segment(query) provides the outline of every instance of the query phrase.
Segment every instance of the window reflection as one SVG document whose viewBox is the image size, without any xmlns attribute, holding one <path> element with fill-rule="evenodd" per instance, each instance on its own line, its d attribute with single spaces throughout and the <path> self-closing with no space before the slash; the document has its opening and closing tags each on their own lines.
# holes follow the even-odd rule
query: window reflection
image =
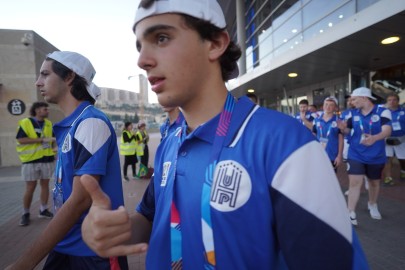
<svg viewBox="0 0 405 270">
<path fill-rule="evenodd" d="M 283 43 L 287 43 L 295 36 L 297 36 L 297 33 L 302 31 L 301 16 L 301 12 L 297 12 L 276 30 L 275 30 L 273 34 L 274 42 L 274 47 L 276 48 L 283 44 Z"/>
<path fill-rule="evenodd" d="M 318 21 L 338 8 L 348 0 L 327 0 L 329 1 L 321 0 L 313 0 L 308 3 L 308 4 L 304 6 L 302 11 L 303 13 L 303 24 L 304 28 L 307 28 L 311 26 Z"/>
<path fill-rule="evenodd" d="M 318 22 L 307 28 L 304 32 L 303 37 L 304 35 L 304 40 L 307 40 L 314 37 L 324 33 L 330 30 L 339 23 L 354 14 L 355 14 L 355 2 L 351 1 L 335 11 L 328 16 L 324 18 Z"/>
<path fill-rule="evenodd" d="M 248 72 L 261 64 L 268 64 L 271 59 L 280 55 L 290 50 L 293 50 L 303 42 L 329 31 L 342 21 L 356 13 L 379 1 L 380 0 L 245 0 L 246 32 L 246 67 Z"/>
</svg>

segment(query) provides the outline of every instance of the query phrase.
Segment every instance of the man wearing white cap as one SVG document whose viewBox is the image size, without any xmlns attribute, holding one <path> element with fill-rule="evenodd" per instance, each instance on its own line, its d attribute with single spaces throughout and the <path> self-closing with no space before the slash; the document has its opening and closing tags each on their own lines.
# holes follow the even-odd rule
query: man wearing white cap
<svg viewBox="0 0 405 270">
<path fill-rule="evenodd" d="M 129 217 L 127 212 L 107 210 L 106 197 L 97 187 L 97 182 L 84 178 L 82 182 L 93 197 L 93 205 L 83 224 L 83 236 L 87 244 L 103 256 L 134 253 L 146 250 L 146 244 L 127 245 L 131 235 L 133 244 L 138 240 L 148 241 L 144 231 L 152 228 L 146 260 L 146 269 L 158 270 L 167 269 L 345 269 L 367 269 L 367 264 L 356 235 L 348 219 L 344 199 L 332 167 L 319 143 L 310 131 L 290 116 L 266 109 L 252 103 L 246 95 L 236 100 L 226 88 L 225 81 L 237 77 L 237 61 L 242 52 L 230 39 L 222 10 L 216 0 L 167 0 L 163 1 L 142 1 L 136 15 L 134 29 L 140 54 L 138 65 L 146 71 L 153 90 L 162 106 L 180 106 L 185 119 L 181 128 L 170 134 L 160 143 L 155 158 L 155 175 L 135 213 Z"/>
<path fill-rule="evenodd" d="M 101 258 L 96 254 L 84 243 L 81 233 L 81 224 L 91 204 L 91 198 L 81 184 L 80 179 L 92 179 L 98 182 L 102 190 L 109 195 L 111 208 L 116 209 L 124 204 L 117 140 L 113 127 L 106 115 L 93 106 L 101 90 L 91 82 L 96 72 L 89 60 L 76 52 L 56 51 L 47 56 L 41 67 L 39 77 L 36 84 L 41 94 L 47 102 L 59 105 L 66 118 L 53 126 L 58 146 L 58 154 L 55 172 L 55 187 L 53 191 L 55 216 L 33 245 L 29 247 L 10 269 L 33 269 L 47 254 L 48 257 L 43 269 L 128 269 L 126 256 L 119 257 Z"/>
<path fill-rule="evenodd" d="M 343 161 L 342 155 L 343 149 L 343 136 L 338 127 L 338 117 L 335 113 L 338 107 L 337 106 L 338 102 L 336 98 L 332 96 L 325 98 L 323 106 L 323 111 L 319 117 L 314 120 L 313 130 L 312 130 L 327 153 L 330 160 L 336 172 L 337 168 Z"/>
<path fill-rule="evenodd" d="M 339 127 L 345 135 L 351 132 L 350 145 L 348 153 L 348 169 L 349 181 L 348 206 L 350 218 L 353 225 L 358 225 L 358 223 L 355 211 L 360 194 L 360 189 L 365 175 L 368 179 L 369 183 L 369 187 L 368 191 L 369 195 L 368 208 L 373 219 L 382 219 L 381 215 L 378 209 L 377 202 L 380 186 L 381 175 L 386 161 L 385 146 L 385 138 L 391 134 L 391 112 L 384 108 L 379 108 L 371 101 L 376 99 L 371 94 L 371 90 L 365 87 L 361 87 L 354 90 L 351 96 L 352 104 L 356 107 L 349 114 L 346 122 L 340 122 Z"/>
</svg>

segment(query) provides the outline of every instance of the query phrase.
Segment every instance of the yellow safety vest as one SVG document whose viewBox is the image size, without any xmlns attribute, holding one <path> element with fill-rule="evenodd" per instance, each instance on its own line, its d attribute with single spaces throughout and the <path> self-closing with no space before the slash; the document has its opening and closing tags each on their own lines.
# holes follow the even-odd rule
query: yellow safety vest
<svg viewBox="0 0 405 270">
<path fill-rule="evenodd" d="M 16 149 L 20 159 L 22 163 L 25 163 L 40 159 L 47 156 L 54 156 L 55 154 L 52 148 L 52 142 L 46 143 L 20 144 L 17 140 L 17 144 Z M 52 133 L 52 122 L 46 119 L 45 119 L 43 128 L 41 136 L 39 137 L 38 136 L 30 119 L 31 118 L 25 118 L 19 121 L 19 127 L 21 127 L 29 138 L 40 138 L 40 137 L 47 138 L 51 138 L 53 134 Z"/>
<path fill-rule="evenodd" d="M 136 151 L 137 156 L 143 156 L 144 154 L 144 150 L 145 144 L 142 142 L 143 140 L 142 132 L 141 131 L 137 131 L 136 136 L 141 139 L 137 142 L 137 146 Z M 147 136 L 147 132 L 145 131 L 144 130 L 145 137 Z"/>
<path fill-rule="evenodd" d="M 130 142 L 124 142 L 123 136 L 126 132 L 128 136 L 128 138 L 131 138 L 132 134 L 132 133 L 126 130 L 124 130 L 121 136 L 120 151 L 120 155 L 128 156 L 131 155 L 135 155 L 137 145 L 135 140 L 131 140 Z"/>
</svg>

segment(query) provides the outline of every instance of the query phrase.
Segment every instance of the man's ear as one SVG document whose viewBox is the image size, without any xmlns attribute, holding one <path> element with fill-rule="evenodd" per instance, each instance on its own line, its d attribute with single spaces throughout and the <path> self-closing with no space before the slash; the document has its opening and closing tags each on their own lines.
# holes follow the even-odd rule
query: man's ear
<svg viewBox="0 0 405 270">
<path fill-rule="evenodd" d="M 69 84 L 67 85 L 71 85 L 76 75 L 74 72 L 70 72 L 65 79 L 65 81 Z"/>
<path fill-rule="evenodd" d="M 229 34 L 225 31 L 221 31 L 213 40 L 210 41 L 210 46 L 209 50 L 210 50 L 209 54 L 209 58 L 212 62 L 220 58 L 224 53 L 228 47 L 230 40 Z"/>
</svg>

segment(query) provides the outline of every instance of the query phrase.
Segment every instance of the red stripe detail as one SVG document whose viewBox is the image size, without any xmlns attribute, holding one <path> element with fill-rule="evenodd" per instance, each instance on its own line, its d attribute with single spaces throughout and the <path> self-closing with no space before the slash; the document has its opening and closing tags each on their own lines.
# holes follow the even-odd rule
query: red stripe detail
<svg viewBox="0 0 405 270">
<path fill-rule="evenodd" d="M 118 257 L 111 257 L 109 258 L 110 264 L 110 270 L 121 270 L 118 259 Z"/>
<path fill-rule="evenodd" d="M 180 216 L 176 207 L 174 203 L 175 202 L 172 202 L 171 207 L 171 220 L 170 218 L 171 223 L 176 223 L 176 224 L 180 223 Z"/>
</svg>

